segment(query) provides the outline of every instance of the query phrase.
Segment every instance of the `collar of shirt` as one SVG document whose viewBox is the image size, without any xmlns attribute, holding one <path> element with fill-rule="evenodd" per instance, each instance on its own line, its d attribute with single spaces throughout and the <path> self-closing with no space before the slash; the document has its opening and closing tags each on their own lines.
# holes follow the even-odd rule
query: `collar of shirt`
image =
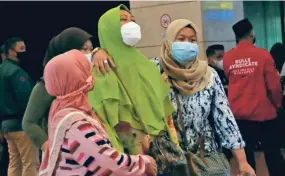
<svg viewBox="0 0 285 176">
<path fill-rule="evenodd" d="M 248 41 L 240 41 L 237 46 L 237 48 L 245 48 L 254 47 L 255 49 L 255 45 Z"/>
<path fill-rule="evenodd" d="M 18 65 L 20 64 L 16 61 L 12 59 L 8 58 L 2 63 L 6 62 L 10 62 L 14 64 Z"/>
</svg>

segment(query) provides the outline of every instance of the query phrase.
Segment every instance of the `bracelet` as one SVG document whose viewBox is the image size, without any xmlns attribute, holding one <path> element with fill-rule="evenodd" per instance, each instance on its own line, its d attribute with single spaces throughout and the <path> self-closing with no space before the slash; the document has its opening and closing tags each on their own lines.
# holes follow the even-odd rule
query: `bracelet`
<svg viewBox="0 0 285 176">
<path fill-rule="evenodd" d="M 97 47 L 91 52 L 92 54 L 92 56 L 98 51 L 102 48 L 99 47 Z"/>
</svg>

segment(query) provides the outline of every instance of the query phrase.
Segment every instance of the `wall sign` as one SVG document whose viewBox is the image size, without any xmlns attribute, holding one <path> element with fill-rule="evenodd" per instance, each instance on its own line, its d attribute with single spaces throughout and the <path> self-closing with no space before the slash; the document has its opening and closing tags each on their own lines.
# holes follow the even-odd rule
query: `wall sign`
<svg viewBox="0 0 285 176">
<path fill-rule="evenodd" d="M 215 21 L 230 22 L 234 19 L 234 14 L 233 10 L 206 10 L 208 11 L 204 11 L 204 13 L 203 17 L 205 21 L 209 21 L 211 22 Z"/>
<path fill-rule="evenodd" d="M 161 25 L 163 28 L 167 28 L 168 26 L 171 22 L 171 17 L 167 14 L 163 14 L 161 17 L 160 21 Z"/>
</svg>

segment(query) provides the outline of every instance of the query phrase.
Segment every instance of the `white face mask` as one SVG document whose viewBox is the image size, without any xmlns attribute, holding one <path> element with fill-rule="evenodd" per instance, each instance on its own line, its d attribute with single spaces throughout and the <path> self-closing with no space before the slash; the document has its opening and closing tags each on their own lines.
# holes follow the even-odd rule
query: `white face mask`
<svg viewBox="0 0 285 176">
<path fill-rule="evenodd" d="M 140 41 L 141 37 L 141 29 L 139 25 L 134 22 L 129 22 L 127 23 L 123 25 L 122 25 L 121 29 L 121 33 L 123 41 L 126 45 L 133 46 L 135 45 Z"/>
<path fill-rule="evenodd" d="M 89 54 L 85 54 L 85 55 L 91 63 L 92 61 L 92 53 L 87 53 Z"/>
<path fill-rule="evenodd" d="M 92 53 L 87 53 L 89 54 L 85 54 L 86 57 L 90 63 L 90 70 L 92 70 Z"/>
<path fill-rule="evenodd" d="M 215 67 L 221 70 L 224 70 L 223 65 L 223 60 L 217 61 L 218 60 L 213 60 L 214 64 Z"/>
</svg>

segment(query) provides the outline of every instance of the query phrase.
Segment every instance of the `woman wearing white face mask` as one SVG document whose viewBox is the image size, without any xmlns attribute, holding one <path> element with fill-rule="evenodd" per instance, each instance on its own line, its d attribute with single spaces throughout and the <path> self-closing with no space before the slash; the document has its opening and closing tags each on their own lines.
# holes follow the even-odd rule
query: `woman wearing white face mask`
<svg viewBox="0 0 285 176">
<path fill-rule="evenodd" d="M 239 164 L 240 175 L 250 174 L 251 176 L 255 175 L 254 170 L 248 165 L 244 151 L 245 144 L 240 133 L 228 103 L 222 84 L 216 71 L 209 67 L 207 61 L 203 61 L 199 59 L 199 48 L 197 39 L 198 35 L 197 29 L 193 23 L 185 19 L 181 19 L 172 22 L 169 26 L 166 32 L 166 39 L 163 44 L 161 50 L 161 57 L 159 61 L 158 57 L 154 60 L 164 77 L 171 87 L 171 99 L 176 109 L 173 117 L 175 126 L 177 130 L 180 145 L 183 149 L 194 153 L 198 152 L 197 144 L 200 144 L 200 139 L 204 139 L 204 151 L 208 154 L 213 154 L 219 152 L 219 146 L 217 140 L 221 141 L 221 146 L 231 150 L 236 158 Z M 228 175 L 230 174 L 228 170 Z"/>
<path fill-rule="evenodd" d="M 128 154 L 138 154 L 146 153 L 149 146 L 147 140 L 151 136 L 155 136 L 160 132 L 167 129 L 166 118 L 169 123 L 172 123 L 171 115 L 174 110 L 171 102 L 169 98 L 169 88 L 163 80 L 155 65 L 134 47 L 137 42 L 141 39 L 141 35 L 140 26 L 134 22 L 134 18 L 125 6 L 121 5 L 106 12 L 100 19 L 98 25 L 99 38 L 101 47 L 107 50 L 109 55 L 112 57 L 117 68 L 105 76 L 96 76 L 96 86 L 89 94 L 89 100 L 92 107 L 97 116 L 101 119 L 104 126 L 110 138 L 112 145 L 119 151 L 127 150 Z"/>
</svg>

